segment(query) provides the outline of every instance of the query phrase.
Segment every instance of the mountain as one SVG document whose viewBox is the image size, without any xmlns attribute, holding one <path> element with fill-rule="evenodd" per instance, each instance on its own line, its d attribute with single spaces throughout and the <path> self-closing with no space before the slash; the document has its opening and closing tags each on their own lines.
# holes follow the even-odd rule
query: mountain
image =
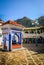
<svg viewBox="0 0 44 65">
<path fill-rule="evenodd" d="M 22 17 L 24 18 L 18 19 L 16 21 L 26 27 L 32 27 L 32 22 L 34 21 L 26 17 Z"/>
<path fill-rule="evenodd" d="M 1 19 L 0 19 L 1 22 L 3 20 Z"/>
<path fill-rule="evenodd" d="M 5 22 L 1 19 L 0 18 L 0 23 L 3 24 Z"/>
<path fill-rule="evenodd" d="M 31 27 L 35 26 L 35 24 L 33 25 L 31 24 L 36 22 L 36 19 L 34 20 L 31 19 L 26 17 L 22 17 L 24 18 L 18 19 L 15 21 L 21 24 L 26 27 Z M 42 16 L 37 19 L 39 24 L 39 26 L 44 26 L 44 16 Z M 3 21 L 1 18 L 0 21 Z"/>
<path fill-rule="evenodd" d="M 38 18 L 38 22 L 40 26 L 44 26 L 44 16 L 42 16 Z"/>
<path fill-rule="evenodd" d="M 36 18 L 35 20 L 30 19 L 26 17 L 22 17 L 24 18 L 18 19 L 16 21 L 26 27 L 31 27 L 35 26 L 35 24 L 33 25 L 31 24 L 36 22 Z M 38 26 L 44 26 L 44 16 L 42 16 L 37 19 L 39 24 Z"/>
</svg>

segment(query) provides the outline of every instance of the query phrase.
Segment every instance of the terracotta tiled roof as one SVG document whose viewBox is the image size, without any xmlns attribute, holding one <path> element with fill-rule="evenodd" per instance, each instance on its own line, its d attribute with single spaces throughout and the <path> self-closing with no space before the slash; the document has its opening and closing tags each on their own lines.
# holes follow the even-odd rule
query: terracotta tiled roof
<svg viewBox="0 0 44 65">
<path fill-rule="evenodd" d="M 9 24 L 13 24 L 12 25 L 24 27 L 24 26 L 20 24 L 15 21 L 10 20 L 6 22 L 1 25 Z"/>
</svg>

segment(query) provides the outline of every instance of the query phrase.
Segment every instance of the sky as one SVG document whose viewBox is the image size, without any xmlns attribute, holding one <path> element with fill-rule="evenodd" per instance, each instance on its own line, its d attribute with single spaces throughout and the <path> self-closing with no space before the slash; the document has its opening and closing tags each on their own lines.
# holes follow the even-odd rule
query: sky
<svg viewBox="0 0 44 65">
<path fill-rule="evenodd" d="M 14 20 L 19 19 L 26 16 L 27 17 L 33 20 L 34 20 L 41 16 L 44 16 L 44 0 L 0 0 L 0 18 L 5 21 L 10 20 Z"/>
</svg>

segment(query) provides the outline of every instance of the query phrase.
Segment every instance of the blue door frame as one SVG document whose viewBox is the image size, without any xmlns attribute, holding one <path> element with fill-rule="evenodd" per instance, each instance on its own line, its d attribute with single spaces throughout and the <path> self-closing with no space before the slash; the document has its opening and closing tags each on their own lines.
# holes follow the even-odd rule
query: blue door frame
<svg viewBox="0 0 44 65">
<path fill-rule="evenodd" d="M 9 34 L 9 51 L 11 51 L 11 34 Z"/>
</svg>

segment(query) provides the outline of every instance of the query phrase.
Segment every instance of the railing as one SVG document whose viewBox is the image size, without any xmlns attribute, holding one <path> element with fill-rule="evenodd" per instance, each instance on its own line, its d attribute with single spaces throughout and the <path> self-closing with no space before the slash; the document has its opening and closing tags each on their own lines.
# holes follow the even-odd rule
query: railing
<svg viewBox="0 0 44 65">
<path fill-rule="evenodd" d="M 24 33 L 23 36 L 23 38 L 28 38 L 39 37 L 44 35 L 44 34 L 41 33 L 41 34 L 36 33 L 38 34 L 31 33 L 33 34 L 28 33 Z"/>
</svg>

